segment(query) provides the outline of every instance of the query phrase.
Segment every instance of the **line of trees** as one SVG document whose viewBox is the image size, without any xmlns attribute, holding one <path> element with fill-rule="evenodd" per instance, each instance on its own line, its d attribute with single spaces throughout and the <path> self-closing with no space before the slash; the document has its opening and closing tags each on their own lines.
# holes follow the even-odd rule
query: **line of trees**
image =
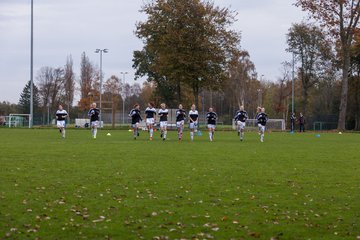
<svg viewBox="0 0 360 240">
<path fill-rule="evenodd" d="M 359 1 L 351 0 L 338 1 L 334 0 L 297 0 L 295 4 L 303 10 L 309 12 L 310 20 L 292 24 L 286 36 L 287 46 L 285 50 L 293 54 L 294 61 L 284 61 L 281 65 L 278 79 L 267 79 L 263 76 L 259 77 L 249 52 L 240 47 L 240 33 L 232 29 L 237 13 L 229 9 L 215 6 L 211 0 L 152 0 L 144 4 L 141 10 L 147 15 L 147 19 L 136 24 L 135 35 L 145 43 L 142 49 L 134 51 L 133 62 L 136 78 L 146 78 L 145 82 L 142 86 L 137 83 L 132 85 L 124 84 L 118 76 L 114 75 L 104 80 L 103 93 L 103 112 L 112 112 L 112 122 L 115 123 L 115 116 L 124 103 L 127 112 L 135 102 L 144 107 L 150 100 L 157 105 L 164 101 L 171 108 L 176 108 L 179 102 L 188 107 L 194 102 L 200 111 L 205 111 L 210 106 L 214 107 L 221 117 L 220 121 L 230 123 L 235 111 L 243 104 L 253 117 L 256 107 L 260 105 L 265 106 L 271 118 L 289 119 L 291 108 L 292 81 L 294 76 L 295 90 L 295 110 L 297 114 L 301 112 L 305 114 L 309 124 L 316 121 L 329 122 L 333 124 L 332 128 L 360 130 L 360 58 Z M 44 67 L 40 69 L 36 77 L 35 98 L 36 109 L 45 116 L 47 111 L 54 112 L 60 102 L 69 110 L 76 111 L 76 116 L 85 117 L 91 101 L 99 102 L 100 92 L 100 77 L 99 70 L 83 52 L 81 57 L 80 75 L 77 79 L 74 73 L 72 56 L 68 57 L 63 68 Z M 29 82 L 23 92 L 18 105 L 19 111 L 28 113 Z M 14 109 L 4 102 L 0 107 L 1 115 L 5 109 Z M 71 106 L 77 93 L 80 99 L 76 107 Z"/>
</svg>

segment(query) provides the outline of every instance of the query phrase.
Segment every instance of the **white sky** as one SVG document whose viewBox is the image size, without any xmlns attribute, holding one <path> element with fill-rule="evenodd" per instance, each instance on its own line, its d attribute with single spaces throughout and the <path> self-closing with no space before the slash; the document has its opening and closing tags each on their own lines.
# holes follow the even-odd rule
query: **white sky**
<svg viewBox="0 0 360 240">
<path fill-rule="evenodd" d="M 104 80 L 114 74 L 120 76 L 120 71 L 127 71 L 126 82 L 134 83 L 134 71 L 132 67 L 132 61 L 133 51 L 142 49 L 142 42 L 134 36 L 135 23 L 146 18 L 139 12 L 144 0 L 63 0 L 59 1 L 41 0 L 34 0 L 34 82 L 39 69 L 44 66 L 59 67 L 65 65 L 67 56 L 71 54 L 74 61 L 74 69 L 78 78 L 80 70 L 79 64 L 81 55 L 84 51 L 95 65 L 99 65 L 99 54 L 94 53 L 95 48 L 109 48 L 109 53 L 103 55 L 103 62 Z M 289 60 L 291 56 L 285 52 L 286 44 L 285 36 L 292 23 L 299 22 L 304 19 L 305 14 L 295 7 L 292 0 L 263 0 L 259 1 L 245 0 L 214 0 L 216 5 L 230 8 L 238 12 L 237 21 L 233 28 L 242 33 L 241 47 L 249 52 L 252 60 L 255 64 L 258 74 L 268 80 L 276 80 L 280 73 L 281 62 Z M 0 0 L 0 101 L 9 101 L 17 104 L 21 92 L 26 83 L 30 78 L 30 0 Z"/>
</svg>

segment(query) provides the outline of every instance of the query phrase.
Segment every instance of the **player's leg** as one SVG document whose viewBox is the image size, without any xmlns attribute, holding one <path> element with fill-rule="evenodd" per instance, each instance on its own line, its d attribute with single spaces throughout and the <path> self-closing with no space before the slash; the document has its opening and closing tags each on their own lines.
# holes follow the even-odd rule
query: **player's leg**
<svg viewBox="0 0 360 240">
<path fill-rule="evenodd" d="M 136 139 L 137 133 L 136 124 L 131 124 L 131 127 L 133 131 L 133 135 L 134 139 Z"/>
<path fill-rule="evenodd" d="M 182 120 L 180 123 L 180 128 L 179 137 L 181 141 L 182 139 L 183 131 L 184 127 L 184 123 Z"/>
<path fill-rule="evenodd" d="M 212 128 L 210 124 L 208 125 L 209 139 L 211 142 L 212 140 Z"/>
<path fill-rule="evenodd" d="M 149 128 L 150 140 L 154 139 L 153 138 L 153 124 L 149 124 L 149 127 L 150 129 Z"/>
<path fill-rule="evenodd" d="M 96 139 L 97 133 L 97 121 L 92 121 L 94 122 L 91 122 L 92 131 L 92 135 L 94 139 Z"/>
<path fill-rule="evenodd" d="M 62 138 L 65 138 L 66 130 L 65 131 L 65 127 L 66 126 L 62 127 Z"/>
<path fill-rule="evenodd" d="M 240 122 L 240 140 L 243 141 L 244 137 L 244 132 L 245 124 L 246 123 Z"/>
<path fill-rule="evenodd" d="M 194 138 L 194 126 L 195 128 L 194 123 L 190 123 L 189 125 L 190 133 L 190 138 L 192 142 Z"/>
<path fill-rule="evenodd" d="M 215 126 L 214 124 L 212 127 L 212 140 L 214 140 Z"/>
<path fill-rule="evenodd" d="M 62 127 L 60 123 L 60 121 L 55 122 L 57 123 L 57 127 L 59 131 L 60 134 L 62 134 L 62 130 L 61 127 Z"/>
<path fill-rule="evenodd" d="M 165 122 L 165 128 L 164 133 L 163 140 L 166 140 L 167 136 L 167 122 Z"/>
<path fill-rule="evenodd" d="M 96 139 L 97 135 L 97 124 L 94 124 L 94 139 Z"/>
<path fill-rule="evenodd" d="M 178 138 L 180 141 L 180 122 L 176 122 L 177 132 Z"/>
<path fill-rule="evenodd" d="M 260 141 L 263 142 L 264 140 L 265 126 L 262 126 L 261 129 Z"/>
</svg>

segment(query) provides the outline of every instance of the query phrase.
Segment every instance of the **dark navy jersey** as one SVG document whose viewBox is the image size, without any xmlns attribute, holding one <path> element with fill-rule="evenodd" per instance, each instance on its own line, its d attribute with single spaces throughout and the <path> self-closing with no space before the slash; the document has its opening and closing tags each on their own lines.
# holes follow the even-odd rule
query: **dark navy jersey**
<svg viewBox="0 0 360 240">
<path fill-rule="evenodd" d="M 56 119 L 59 121 L 64 121 L 66 118 L 68 114 L 66 110 L 57 110 L 56 115 Z"/>
<path fill-rule="evenodd" d="M 88 113 L 89 118 L 90 116 L 90 121 L 92 122 L 97 121 L 99 120 L 100 110 L 97 108 L 91 108 Z"/>
<path fill-rule="evenodd" d="M 246 122 L 247 118 L 248 120 L 248 115 L 246 111 L 245 111 L 240 110 L 236 112 L 234 119 L 236 121 Z"/>
<path fill-rule="evenodd" d="M 290 120 L 292 121 L 290 122 L 295 122 L 296 118 L 296 116 L 295 115 L 291 115 Z"/>
<path fill-rule="evenodd" d="M 301 124 L 305 124 L 305 117 L 304 116 L 300 116 L 299 119 L 299 123 Z"/>
<path fill-rule="evenodd" d="M 263 125 L 261 126 L 265 126 L 268 120 L 268 117 L 266 113 L 259 113 L 257 116 L 257 123 Z"/>
<path fill-rule="evenodd" d="M 146 118 L 154 118 L 156 114 L 156 109 L 154 108 L 147 107 L 145 111 Z"/>
<path fill-rule="evenodd" d="M 192 111 L 194 110 L 190 110 L 189 112 L 190 122 L 196 122 L 198 118 L 198 111 L 196 110 Z"/>
<path fill-rule="evenodd" d="M 209 112 L 206 114 L 207 124 L 216 125 L 217 115 L 215 112 Z"/>
<path fill-rule="evenodd" d="M 161 109 L 158 111 L 158 115 L 160 116 L 160 121 L 167 121 L 168 111 L 168 109 Z"/>
<path fill-rule="evenodd" d="M 177 122 L 185 120 L 186 116 L 186 114 L 185 110 L 181 109 L 177 109 L 179 110 L 176 110 L 176 120 Z"/>
<path fill-rule="evenodd" d="M 136 109 L 132 109 L 129 114 L 129 118 L 130 116 L 132 120 L 131 119 L 132 123 L 131 121 L 132 124 L 140 123 L 138 122 L 142 121 L 141 114 L 140 110 Z"/>
</svg>

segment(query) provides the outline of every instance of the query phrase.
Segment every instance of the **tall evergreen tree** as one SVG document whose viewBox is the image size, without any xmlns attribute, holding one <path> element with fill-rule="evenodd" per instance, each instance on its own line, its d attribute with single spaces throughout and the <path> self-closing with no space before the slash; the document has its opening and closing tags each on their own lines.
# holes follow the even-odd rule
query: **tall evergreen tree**
<svg viewBox="0 0 360 240">
<path fill-rule="evenodd" d="M 19 112 L 25 114 L 29 114 L 30 112 L 30 99 L 31 95 L 30 91 L 31 81 L 28 81 L 28 82 L 25 86 L 20 96 L 19 102 L 18 104 L 19 108 Z M 39 110 L 40 104 L 40 100 L 39 93 L 38 89 L 34 83 L 33 88 L 33 106 L 34 112 L 37 112 Z"/>
</svg>

